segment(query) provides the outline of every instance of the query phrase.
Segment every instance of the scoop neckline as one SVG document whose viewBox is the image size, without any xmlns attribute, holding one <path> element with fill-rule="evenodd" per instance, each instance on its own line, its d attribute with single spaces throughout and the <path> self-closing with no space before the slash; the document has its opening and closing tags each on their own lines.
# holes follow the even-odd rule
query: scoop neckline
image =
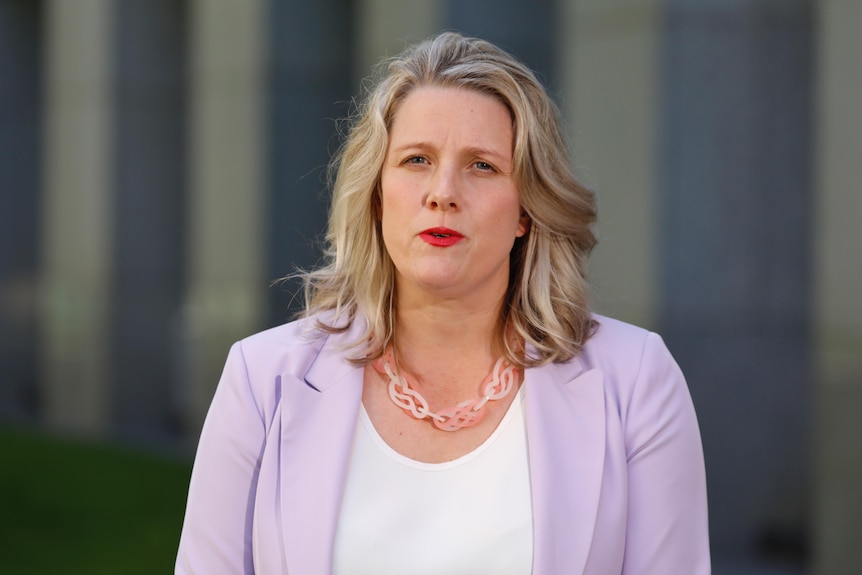
<svg viewBox="0 0 862 575">
<path fill-rule="evenodd" d="M 523 384 L 516 394 L 503 417 L 492 433 L 479 445 L 469 452 L 452 460 L 438 463 L 432 463 L 415 460 L 400 453 L 394 449 L 379 435 L 362 402 L 360 408 L 360 422 L 367 431 L 375 444 L 382 453 L 398 463 L 411 468 L 424 471 L 444 471 L 462 466 L 477 458 L 491 446 L 511 423 L 514 417 L 523 415 L 521 409 L 524 399 L 524 387 Z"/>
</svg>

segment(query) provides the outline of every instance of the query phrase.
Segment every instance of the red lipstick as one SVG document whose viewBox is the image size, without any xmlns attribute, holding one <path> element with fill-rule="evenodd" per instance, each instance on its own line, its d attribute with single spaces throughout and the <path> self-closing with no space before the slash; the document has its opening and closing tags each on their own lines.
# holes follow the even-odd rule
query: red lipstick
<svg viewBox="0 0 862 575">
<path fill-rule="evenodd" d="M 464 239 L 464 236 L 458 232 L 444 227 L 436 227 L 425 230 L 419 234 L 423 241 L 435 247 L 447 247 L 455 244 Z"/>
</svg>

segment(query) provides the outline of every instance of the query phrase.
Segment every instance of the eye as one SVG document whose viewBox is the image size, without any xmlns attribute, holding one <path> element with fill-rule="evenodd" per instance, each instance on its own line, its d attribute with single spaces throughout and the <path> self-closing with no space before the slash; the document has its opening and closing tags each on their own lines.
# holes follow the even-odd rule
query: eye
<svg viewBox="0 0 862 575">
<path fill-rule="evenodd" d="M 403 161 L 403 164 L 416 165 L 426 164 L 427 160 L 424 156 L 411 156 Z"/>
<path fill-rule="evenodd" d="M 496 169 L 490 164 L 486 162 L 482 161 L 478 161 L 473 164 L 479 170 L 485 172 L 492 172 Z"/>
</svg>

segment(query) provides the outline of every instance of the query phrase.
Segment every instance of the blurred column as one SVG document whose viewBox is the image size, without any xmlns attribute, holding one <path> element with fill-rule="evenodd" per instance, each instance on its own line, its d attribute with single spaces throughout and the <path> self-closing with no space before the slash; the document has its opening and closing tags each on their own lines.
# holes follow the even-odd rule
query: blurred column
<svg viewBox="0 0 862 575">
<path fill-rule="evenodd" d="M 182 305 L 186 258 L 186 110 L 186 2 L 177 0 L 123 0 L 116 5 L 115 91 L 115 162 L 113 300 L 112 324 L 114 392 L 112 398 L 113 427 L 124 434 L 152 437 L 171 437 L 178 429 L 179 391 L 184 383 L 177 369 L 179 324 L 178 315 Z"/>
<path fill-rule="evenodd" d="M 862 435 L 862 341 L 862 228 L 862 191 L 860 187 L 859 169 L 862 158 L 862 68 L 859 63 L 862 49 L 862 3 L 854 0 L 821 0 L 817 5 L 817 63 L 816 206 L 816 229 L 814 233 L 816 368 L 818 418 L 817 487 L 815 517 L 815 573 L 824 575 L 862 572 L 862 450 L 858 444 Z"/>
<path fill-rule="evenodd" d="M 555 59 L 556 1 L 552 0 L 472 0 L 468 2 L 461 0 L 444 0 L 443 26 L 470 36 L 476 36 L 494 43 L 515 56 L 536 72 L 540 80 L 555 97 L 557 91 Z"/>
<path fill-rule="evenodd" d="M 370 75 L 372 66 L 376 65 L 382 58 L 396 56 L 409 45 L 426 38 L 439 31 L 443 15 L 443 2 L 439 0 L 362 0 L 356 3 L 356 43 L 358 47 L 356 51 L 353 91 L 358 92 L 359 80 Z"/>
<path fill-rule="evenodd" d="M 807 0 L 732 2 L 708 0 L 561 0 L 560 64 L 566 113 L 575 147 L 575 170 L 599 194 L 599 243 L 592 265 L 595 308 L 633 322 L 660 329 L 687 375 L 699 415 L 706 453 L 716 573 L 778 556 L 798 560 L 805 552 L 808 505 L 809 362 L 810 232 L 810 75 L 811 13 Z"/>
<path fill-rule="evenodd" d="M 812 294 L 811 251 L 812 162 L 811 95 L 812 13 L 809 0 L 761 0 L 725 2 L 710 0 L 667 0 L 663 12 L 660 168 L 659 325 L 688 378 L 701 424 L 709 484 L 711 540 L 717 574 L 730 562 L 805 560 L 810 509 L 811 355 L 810 307 Z"/>
<path fill-rule="evenodd" d="M 44 186 L 42 256 L 43 315 L 41 329 L 41 393 L 45 420 L 49 425 L 81 432 L 101 432 L 107 424 L 110 385 L 109 328 L 111 258 L 111 166 L 113 159 L 111 128 L 113 101 L 111 92 L 112 2 L 108 0 L 50 0 L 45 3 L 45 75 Z"/>
<path fill-rule="evenodd" d="M 36 417 L 38 392 L 36 380 L 37 288 L 39 234 L 42 228 L 39 218 L 41 187 L 40 134 L 42 115 L 42 29 L 41 3 L 30 0 L 8 0 L 0 3 L 0 415 L 32 420 Z"/>
<path fill-rule="evenodd" d="M 657 198 L 658 119 L 661 73 L 659 52 L 662 32 L 659 0 L 561 0 L 558 23 L 559 69 L 563 109 L 569 123 L 569 136 L 573 143 L 576 174 L 597 193 L 599 213 L 599 243 L 592 259 L 590 274 L 593 287 L 593 305 L 599 311 L 642 326 L 654 325 L 657 266 L 657 224 L 655 215 Z"/>
<path fill-rule="evenodd" d="M 266 219 L 263 205 L 265 182 L 265 49 L 267 38 L 265 1 L 191 0 L 189 12 L 191 38 L 189 99 L 190 123 L 189 276 L 188 301 L 183 327 L 186 346 L 188 392 L 187 399 L 190 431 L 196 434 L 210 401 L 231 342 L 250 334 L 262 326 L 268 277 L 264 274 Z"/>
<path fill-rule="evenodd" d="M 321 259 L 320 240 L 325 233 L 329 193 L 326 189 L 326 167 L 339 142 L 336 120 L 347 115 L 350 103 L 358 87 L 351 84 L 352 63 L 355 56 L 353 8 L 355 3 L 350 0 L 318 0 L 314 2 L 285 2 L 270 0 L 267 25 L 270 87 L 267 97 L 268 119 L 264 135 L 269 152 L 267 207 L 266 219 L 268 256 L 266 274 L 260 278 L 261 286 L 292 273 L 296 267 L 309 268 Z M 293 297 L 301 290 L 298 282 L 277 285 L 269 291 L 269 323 L 280 324 L 291 318 L 291 313 L 300 307 L 303 297 Z"/>
</svg>

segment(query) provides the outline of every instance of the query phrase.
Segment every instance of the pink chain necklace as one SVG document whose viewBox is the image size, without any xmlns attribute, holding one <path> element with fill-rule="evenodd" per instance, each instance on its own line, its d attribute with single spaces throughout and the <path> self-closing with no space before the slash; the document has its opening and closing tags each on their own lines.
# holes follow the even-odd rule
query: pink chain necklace
<svg viewBox="0 0 862 575">
<path fill-rule="evenodd" d="M 515 386 L 517 367 L 503 357 L 498 358 L 493 369 L 482 385 L 482 397 L 464 401 L 456 405 L 443 409 L 436 413 L 430 411 L 428 403 L 416 389 L 416 384 L 411 385 L 405 377 L 400 375 L 397 371 L 391 348 L 387 348 L 382 356 L 373 362 L 373 366 L 382 375 L 388 376 L 389 380 L 388 391 L 390 399 L 399 407 L 416 419 L 430 418 L 437 428 L 446 431 L 455 431 L 477 425 L 484 418 L 484 409 L 488 401 L 495 401 L 505 398 Z"/>
</svg>

